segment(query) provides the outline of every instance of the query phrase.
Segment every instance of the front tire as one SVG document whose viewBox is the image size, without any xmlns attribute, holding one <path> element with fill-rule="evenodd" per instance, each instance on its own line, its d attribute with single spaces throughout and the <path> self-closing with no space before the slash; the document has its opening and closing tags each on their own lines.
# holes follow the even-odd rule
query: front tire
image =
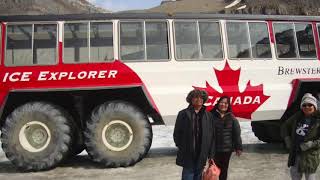
<svg viewBox="0 0 320 180">
<path fill-rule="evenodd" d="M 71 139 L 71 132 L 65 115 L 61 109 L 56 106 L 49 103 L 39 102 L 30 102 L 15 109 L 7 118 L 3 127 L 1 136 L 2 146 L 7 158 L 17 167 L 22 170 L 29 171 L 36 171 L 49 169 L 54 167 L 64 159 L 68 152 Z"/>
<path fill-rule="evenodd" d="M 85 142 L 87 149 L 87 151 L 94 161 L 102 164 L 107 167 L 126 167 L 134 164 L 141 160 L 147 153 L 150 148 L 152 141 L 152 130 L 149 122 L 141 111 L 136 107 L 126 102 L 118 101 L 112 101 L 114 102 L 105 103 L 95 108 L 92 113 L 90 120 L 87 123 L 87 128 L 85 131 Z"/>
</svg>

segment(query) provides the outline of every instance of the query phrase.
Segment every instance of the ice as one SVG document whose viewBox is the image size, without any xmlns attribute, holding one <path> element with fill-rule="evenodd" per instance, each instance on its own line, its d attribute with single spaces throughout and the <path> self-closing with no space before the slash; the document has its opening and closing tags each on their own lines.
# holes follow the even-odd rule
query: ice
<svg viewBox="0 0 320 180">
<path fill-rule="evenodd" d="M 164 125 L 160 125 L 158 126 L 153 126 L 153 142 L 151 148 L 156 148 L 175 147 L 174 141 L 173 140 L 173 136 L 174 126 L 169 125 L 169 126 Z M 244 144 L 255 144 L 264 143 L 261 141 L 257 139 L 252 131 L 251 126 L 251 122 L 249 121 L 242 121 L 244 122 L 240 122 L 241 130 L 241 135 L 243 143 Z"/>
</svg>

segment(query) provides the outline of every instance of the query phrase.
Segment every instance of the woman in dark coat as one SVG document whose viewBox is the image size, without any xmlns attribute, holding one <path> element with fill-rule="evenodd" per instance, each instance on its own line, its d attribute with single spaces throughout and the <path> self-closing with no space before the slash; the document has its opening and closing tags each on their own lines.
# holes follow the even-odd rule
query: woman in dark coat
<svg viewBox="0 0 320 180">
<path fill-rule="evenodd" d="M 282 136 L 284 139 L 286 146 L 289 151 L 288 165 L 290 168 L 290 173 L 292 180 L 301 180 L 304 173 L 306 180 L 316 180 L 316 171 L 319 165 L 320 161 L 320 112 L 316 110 L 318 109 L 317 99 L 309 93 L 306 93 L 302 98 L 300 106 L 300 110 L 283 123 L 282 128 Z"/>
<path fill-rule="evenodd" d="M 227 179 L 229 163 L 232 152 L 235 151 L 236 155 L 240 156 L 242 152 L 242 146 L 241 131 L 240 126 L 238 121 L 233 114 L 230 102 L 230 98 L 227 96 L 222 96 L 219 100 L 212 111 L 214 124 L 215 128 L 215 153 L 214 160 L 217 166 L 221 169 L 221 173 L 218 180 L 225 180 Z"/>
</svg>

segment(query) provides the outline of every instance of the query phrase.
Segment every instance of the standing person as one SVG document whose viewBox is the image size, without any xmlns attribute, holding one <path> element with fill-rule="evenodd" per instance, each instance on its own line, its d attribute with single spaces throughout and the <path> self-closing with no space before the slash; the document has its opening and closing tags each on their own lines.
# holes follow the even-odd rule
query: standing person
<svg viewBox="0 0 320 180">
<path fill-rule="evenodd" d="M 183 167 L 182 174 L 182 180 L 201 180 L 202 172 L 206 162 L 208 158 L 213 158 L 213 149 L 210 148 L 214 146 L 214 132 L 212 120 L 212 115 L 206 111 L 206 107 L 204 105 L 208 97 L 207 93 L 202 90 L 193 90 L 187 95 L 186 100 L 189 104 L 188 108 L 181 110 L 178 114 L 173 135 L 175 144 L 178 148 L 176 164 Z"/>
<path fill-rule="evenodd" d="M 226 180 L 228 175 L 228 170 L 230 158 L 233 151 L 235 151 L 237 156 L 240 156 L 242 152 L 242 146 L 241 131 L 240 126 L 238 121 L 233 114 L 230 102 L 230 98 L 227 96 L 222 96 L 217 103 L 211 112 L 213 114 L 213 118 L 215 129 L 216 136 L 215 145 L 215 153 L 214 160 L 216 164 L 221 170 L 220 177 L 219 175 L 219 180 Z"/>
<path fill-rule="evenodd" d="M 304 173 L 306 180 L 316 180 L 316 173 L 315 173 L 320 161 L 320 136 L 320 115 L 318 110 L 317 112 L 317 99 L 309 93 L 306 93 L 302 98 L 300 106 L 300 110 L 292 116 L 282 125 L 281 132 L 282 136 L 289 151 L 288 166 L 290 169 L 290 173 L 292 180 L 301 180 Z"/>
<path fill-rule="evenodd" d="M 317 102 L 317 107 L 320 107 L 320 92 L 318 93 L 317 94 L 317 99 L 318 97 Z M 320 110 L 318 109 L 317 109 L 318 111 Z"/>
</svg>

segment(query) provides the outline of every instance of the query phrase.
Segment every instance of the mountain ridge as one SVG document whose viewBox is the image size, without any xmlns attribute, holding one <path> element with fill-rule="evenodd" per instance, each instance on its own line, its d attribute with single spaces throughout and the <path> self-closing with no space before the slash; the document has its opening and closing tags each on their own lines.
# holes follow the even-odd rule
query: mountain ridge
<svg viewBox="0 0 320 180">
<path fill-rule="evenodd" d="M 33 15 L 56 14 L 60 14 L 91 13 L 100 13 L 111 12 L 105 9 L 97 7 L 85 0 L 0 0 L 0 15 Z"/>
</svg>

